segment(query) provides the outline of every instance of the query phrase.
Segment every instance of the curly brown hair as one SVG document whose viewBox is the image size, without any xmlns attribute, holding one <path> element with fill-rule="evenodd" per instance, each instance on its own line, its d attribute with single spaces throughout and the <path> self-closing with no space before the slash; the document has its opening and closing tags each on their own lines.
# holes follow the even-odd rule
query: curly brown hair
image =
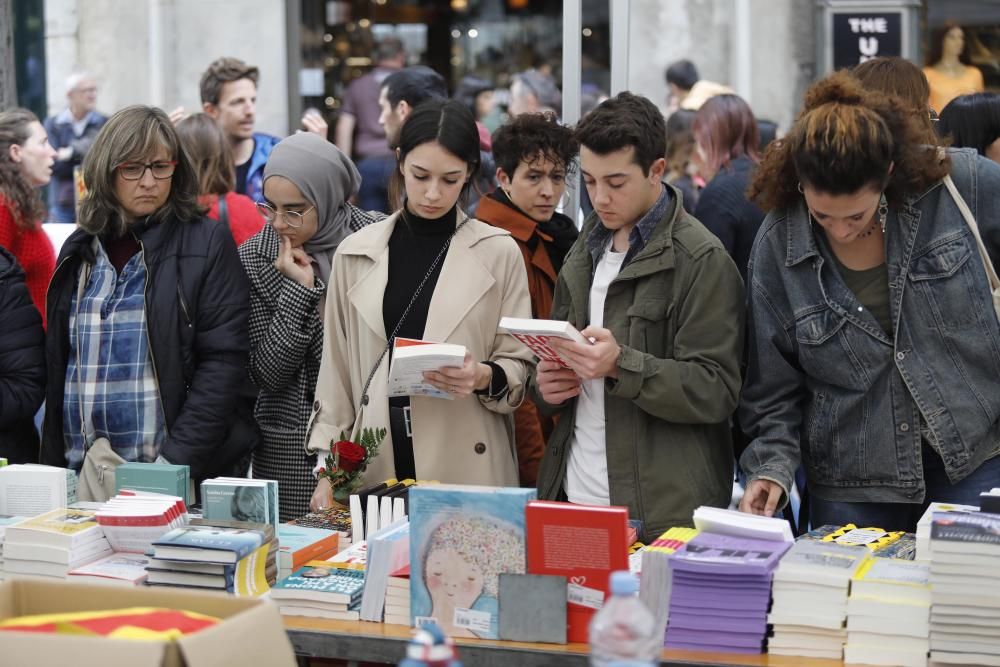
<svg viewBox="0 0 1000 667">
<path fill-rule="evenodd" d="M 841 71 L 828 76 L 810 87 L 805 94 L 804 109 L 787 135 L 769 146 L 754 176 L 747 195 L 765 210 L 787 208 L 800 198 L 799 185 L 804 184 L 831 195 L 851 194 L 869 185 L 884 192 L 891 206 L 897 206 L 909 195 L 919 193 L 948 173 L 950 164 L 937 147 L 924 143 L 926 135 L 912 111 L 897 97 L 866 89 L 851 74 Z"/>
<path fill-rule="evenodd" d="M 573 165 L 573 158 L 579 153 L 579 145 L 574 136 L 571 128 L 561 125 L 555 115 L 550 112 L 521 114 L 496 130 L 492 136 L 492 150 L 496 165 L 512 178 L 520 162 L 530 163 L 540 156 L 544 159 L 569 171 Z"/>
<path fill-rule="evenodd" d="M 24 229 L 33 229 L 40 223 L 45 214 L 45 208 L 38 188 L 33 187 L 22 175 L 20 166 L 10 158 L 10 149 L 12 145 L 24 145 L 31 135 L 31 124 L 39 122 L 38 118 L 29 110 L 22 108 L 15 108 L 0 113 L 0 192 L 13 213 L 15 224 Z"/>
</svg>

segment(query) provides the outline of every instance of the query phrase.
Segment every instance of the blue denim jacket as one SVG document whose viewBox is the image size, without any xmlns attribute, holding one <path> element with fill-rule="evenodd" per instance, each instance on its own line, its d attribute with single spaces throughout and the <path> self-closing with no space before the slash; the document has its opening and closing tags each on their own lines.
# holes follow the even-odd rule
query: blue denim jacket
<svg viewBox="0 0 1000 667">
<path fill-rule="evenodd" d="M 805 465 L 811 490 L 821 500 L 864 502 L 920 502 L 925 498 L 920 444 L 923 439 L 941 455 L 951 482 L 959 481 L 1000 450 L 1000 330 L 976 242 L 945 186 L 939 182 L 890 213 L 885 240 L 894 336 L 888 336 L 847 287 L 835 267 L 821 231 L 812 226 L 804 203 L 768 214 L 755 242 L 748 273 L 748 367 L 740 408 L 741 419 L 751 443 L 740 460 L 747 477 L 775 480 L 788 492 L 800 459 Z M 950 150 L 952 178 L 975 216 L 988 247 L 1000 237 L 1000 167 L 968 149 Z"/>
</svg>

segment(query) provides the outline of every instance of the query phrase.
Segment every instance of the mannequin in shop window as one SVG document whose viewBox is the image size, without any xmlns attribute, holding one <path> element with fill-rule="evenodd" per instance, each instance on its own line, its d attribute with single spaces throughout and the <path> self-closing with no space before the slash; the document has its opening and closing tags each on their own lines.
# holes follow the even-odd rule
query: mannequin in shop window
<svg viewBox="0 0 1000 667">
<path fill-rule="evenodd" d="M 984 81 L 981 71 L 970 64 L 965 33 L 961 27 L 952 23 L 948 23 L 934 32 L 929 48 L 928 65 L 923 69 L 931 89 L 930 100 L 930 107 L 939 113 L 952 99 L 961 95 L 984 91 Z"/>
</svg>

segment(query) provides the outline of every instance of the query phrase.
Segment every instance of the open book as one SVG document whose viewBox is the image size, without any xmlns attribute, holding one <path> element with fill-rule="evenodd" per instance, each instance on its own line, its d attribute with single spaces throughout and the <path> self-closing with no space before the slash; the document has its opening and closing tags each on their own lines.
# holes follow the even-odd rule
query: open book
<svg viewBox="0 0 1000 667">
<path fill-rule="evenodd" d="M 571 324 L 565 321 L 503 317 L 499 324 L 500 330 L 515 337 L 531 350 L 539 359 L 558 363 L 565 368 L 569 368 L 568 364 L 549 344 L 549 340 L 553 338 L 559 338 L 587 345 L 593 343 L 586 338 Z"/>
<path fill-rule="evenodd" d="M 425 341 L 396 337 L 394 344 L 388 382 L 388 397 L 421 395 L 438 398 L 453 399 L 451 394 L 441 391 L 424 380 L 423 373 L 427 371 L 435 371 L 442 367 L 453 367 L 460 368 L 464 363 L 466 348 L 461 345 Z"/>
</svg>

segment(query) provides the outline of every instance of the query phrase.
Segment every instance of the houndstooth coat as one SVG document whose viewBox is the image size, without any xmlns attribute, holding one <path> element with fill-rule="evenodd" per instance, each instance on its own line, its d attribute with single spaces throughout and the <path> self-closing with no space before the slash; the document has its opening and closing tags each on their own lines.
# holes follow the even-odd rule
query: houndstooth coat
<svg viewBox="0 0 1000 667">
<path fill-rule="evenodd" d="M 319 311 L 326 285 L 307 288 L 280 273 L 274 265 L 279 249 L 279 236 L 269 224 L 239 247 L 240 257 L 251 284 L 251 310 L 249 323 L 251 347 L 248 369 L 251 377 L 260 389 L 255 411 L 262 441 L 253 453 L 253 474 L 255 478 L 277 480 L 279 484 L 280 521 L 285 522 L 307 513 L 316 482 L 312 472 L 316 456 L 307 456 L 304 444 L 321 359 L 323 332 Z M 354 231 L 385 218 L 382 213 L 364 211 L 351 206 L 350 228 Z"/>
</svg>

